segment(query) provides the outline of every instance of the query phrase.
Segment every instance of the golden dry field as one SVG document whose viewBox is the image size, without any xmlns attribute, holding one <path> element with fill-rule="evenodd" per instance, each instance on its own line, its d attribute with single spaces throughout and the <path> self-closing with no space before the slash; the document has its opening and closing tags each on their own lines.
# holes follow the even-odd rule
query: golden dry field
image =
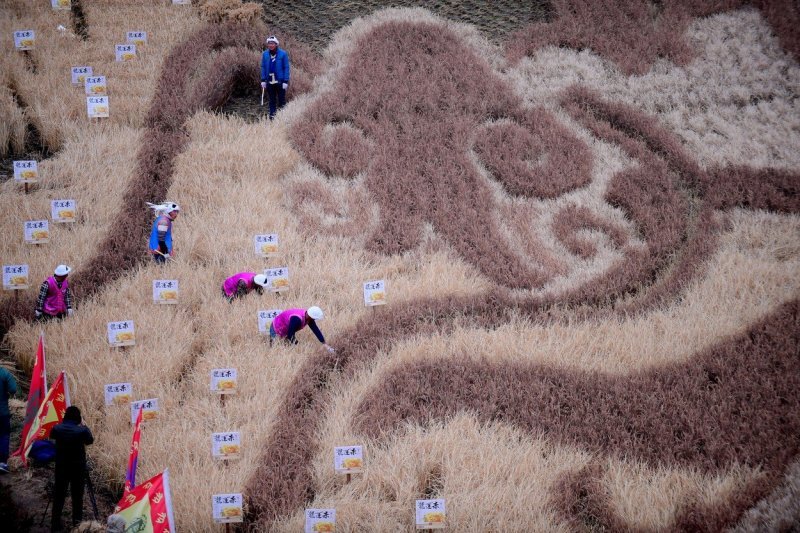
<svg viewBox="0 0 800 533">
<path fill-rule="evenodd" d="M 27 192 L 11 178 L 0 183 L 0 258 L 4 265 L 29 264 L 30 289 L 0 292 L 0 325 L 6 354 L 22 378 L 31 370 L 40 329 L 46 334 L 48 381 L 66 369 L 72 397 L 97 439 L 89 449 L 96 482 L 112 501 L 121 495 L 132 431 L 129 405 L 104 405 L 104 385 L 130 381 L 134 399 L 159 398 L 159 414 L 142 428 L 138 481 L 169 468 L 176 527 L 184 531 L 220 531 L 210 515 L 212 494 L 243 493 L 246 531 L 301 531 L 307 508 L 336 509 L 336 531 L 414 531 L 415 499 L 444 498 L 450 531 L 787 531 L 800 526 L 800 42 L 800 12 L 793 2 L 582 2 L 567 0 L 531 4 L 499 2 L 497 12 L 440 1 L 428 8 L 379 8 L 376 2 L 334 2 L 323 8 L 301 1 L 296 11 L 221 0 L 174 6 L 165 1 L 73 0 L 73 11 L 52 11 L 47 1 L 8 0 L 1 7 L 0 148 L 10 161 L 35 145 L 53 155 L 39 162 L 39 180 Z M 260 54 L 267 31 L 276 31 L 293 62 L 288 103 L 272 123 L 257 108 Z M 298 345 L 271 344 L 258 330 L 258 311 L 316 305 L 325 311 L 319 326 L 336 352 L 328 353 L 306 329 Z M 31 320 L 39 285 L 60 262 L 73 266 L 74 317 L 42 325 Z M 219 291 L 226 276 L 271 267 L 289 268 L 290 289 L 227 302 Z M 166 266 L 152 263 L 145 244 L 154 217 L 145 203 L 166 200 L 182 205 L 174 226 L 175 254 Z M 109 118 L 87 119 L 84 89 L 70 85 L 70 68 L 81 64 L 108 78 Z M 33 246 L 22 241 L 25 220 L 50 220 L 50 201 L 76 199 L 76 222 L 50 225 L 50 242 Z M 366 469 L 349 480 L 333 471 L 334 446 L 363 445 Z M 226 464 L 211 458 L 211 433 L 240 431 L 241 457 Z M 222 403 L 208 385 L 214 368 L 236 368 L 239 391 Z M 135 347 L 109 348 L 105 325 L 120 320 L 135 322 Z M 114 45 L 124 43 L 126 30 L 148 32 L 132 61 L 115 62 Z M 153 280 L 179 280 L 178 305 L 153 304 Z M 279 256 L 268 260 L 254 254 L 254 235 L 278 233 Z M 363 283 L 385 280 L 386 306 L 364 306 Z M 247 118 L 221 111 L 234 93 L 252 99 Z M 12 33 L 35 29 L 35 49 L 15 52 Z"/>
</svg>

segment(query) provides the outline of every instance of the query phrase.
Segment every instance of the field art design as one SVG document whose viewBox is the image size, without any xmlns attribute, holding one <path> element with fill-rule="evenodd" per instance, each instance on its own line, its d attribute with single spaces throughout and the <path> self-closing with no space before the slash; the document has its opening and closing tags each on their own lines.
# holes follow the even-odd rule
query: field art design
<svg viewBox="0 0 800 533">
<path fill-rule="evenodd" d="M 308 508 L 336 509 L 336 531 L 414 531 L 414 500 L 444 498 L 451 531 L 789 531 L 800 526 L 800 11 L 790 1 L 668 2 L 498 2 L 495 13 L 484 3 L 400 2 L 392 9 L 372 0 L 288 7 L 215 0 L 179 5 L 159 1 L 73 0 L 70 12 L 14 0 L 0 8 L 3 31 L 36 30 L 35 49 L 2 55 L 0 146 L 6 160 L 39 154 L 39 181 L 27 190 L 10 178 L 0 184 L 0 256 L 4 264 L 28 264 L 31 289 L 0 294 L 0 324 L 6 357 L 21 377 L 30 372 L 40 331 L 46 336 L 49 379 L 66 369 L 74 402 L 97 439 L 89 449 L 107 515 L 122 492 L 132 428 L 127 404 L 104 405 L 105 384 L 131 382 L 134 399 L 158 398 L 159 413 L 142 427 L 138 480 L 169 468 L 176 527 L 192 532 L 220 529 L 211 516 L 212 494 L 243 493 L 245 531 L 300 531 Z M 257 330 L 259 310 L 314 306 L 325 310 L 320 326 L 334 352 L 329 353 L 305 330 L 295 346 L 271 342 Z M 270 122 L 259 101 L 259 63 L 265 36 L 276 33 L 293 64 L 287 106 Z M 33 322 L 38 286 L 60 262 L 70 264 L 76 314 L 63 321 Z M 153 216 L 145 204 L 169 199 L 182 205 L 174 227 L 175 254 L 165 266 L 152 263 L 145 247 Z M 230 304 L 219 292 L 226 276 L 278 266 L 290 269 L 288 291 L 249 295 Z M 69 86 L 70 66 L 89 65 L 108 80 L 109 118 L 87 119 L 83 88 Z M 76 199 L 76 223 L 50 225 L 50 243 L 36 246 L 22 242 L 23 222 L 48 218 L 51 199 Z M 364 472 L 345 477 L 332 469 L 334 446 L 364 446 Z M 239 431 L 238 459 L 223 463 L 211 455 L 211 433 Z M 237 368 L 237 393 L 222 401 L 208 389 L 211 370 Z M 135 346 L 110 349 L 105 336 L 108 321 L 134 321 Z M 134 29 L 149 35 L 132 61 L 115 62 L 113 47 Z M 178 305 L 155 305 L 153 280 L 179 280 Z M 369 280 L 386 281 L 386 305 L 365 308 L 362 287 Z M 279 257 L 267 259 L 253 253 L 254 235 L 279 234 Z M 12 404 L 17 425 L 25 404 Z"/>
</svg>

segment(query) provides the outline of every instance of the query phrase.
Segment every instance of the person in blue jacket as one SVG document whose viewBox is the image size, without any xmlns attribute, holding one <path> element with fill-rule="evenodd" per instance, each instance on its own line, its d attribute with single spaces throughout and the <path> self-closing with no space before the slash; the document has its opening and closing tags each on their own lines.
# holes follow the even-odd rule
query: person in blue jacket
<svg viewBox="0 0 800 533">
<path fill-rule="evenodd" d="M 290 66 L 288 54 L 284 50 L 279 48 L 279 40 L 274 36 L 269 36 L 266 40 L 267 50 L 263 51 L 261 62 L 261 87 L 267 89 L 269 100 L 269 120 L 273 119 L 277 110 L 285 106 L 286 100 L 286 93 L 290 78 Z"/>
<path fill-rule="evenodd" d="M 149 249 L 154 258 L 157 263 L 163 263 L 170 258 L 173 250 L 172 241 L 172 223 L 177 217 L 180 211 L 180 207 L 175 202 L 164 202 L 160 204 L 152 204 L 148 202 L 147 205 L 156 212 L 156 218 L 153 223 L 149 241 Z"/>
<path fill-rule="evenodd" d="M 0 365 L 0 473 L 8 473 L 9 471 L 7 463 L 9 455 L 9 450 L 11 426 L 11 417 L 8 404 L 9 398 L 17 393 L 17 384 L 13 374 Z"/>
</svg>

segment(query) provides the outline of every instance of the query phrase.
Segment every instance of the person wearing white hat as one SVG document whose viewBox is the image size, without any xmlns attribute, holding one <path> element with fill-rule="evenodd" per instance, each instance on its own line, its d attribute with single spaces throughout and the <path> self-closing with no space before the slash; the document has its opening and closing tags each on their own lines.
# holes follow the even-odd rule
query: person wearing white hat
<svg viewBox="0 0 800 533">
<path fill-rule="evenodd" d="M 290 64 L 288 55 L 284 50 L 279 48 L 279 41 L 273 34 L 266 39 L 267 50 L 263 51 L 261 62 L 261 85 L 262 89 L 267 89 L 269 100 L 269 120 L 273 119 L 278 109 L 284 107 L 286 102 L 286 94 L 290 78 Z"/>
<path fill-rule="evenodd" d="M 149 249 L 154 258 L 157 263 L 164 263 L 171 257 L 173 249 L 172 242 L 172 223 L 177 217 L 180 211 L 180 207 L 174 202 L 165 201 L 160 204 L 155 204 L 147 203 L 148 207 L 154 210 L 157 215 L 152 227 L 149 242 Z"/>
<path fill-rule="evenodd" d="M 73 314 L 71 294 L 67 277 L 71 270 L 69 266 L 61 264 L 57 266 L 54 271 L 54 275 L 49 277 L 41 284 L 36 306 L 35 311 L 35 316 L 36 320 L 48 320 L 54 318 L 62 318 L 65 316 Z"/>
<path fill-rule="evenodd" d="M 308 326 L 318 339 L 329 352 L 333 353 L 334 349 L 326 343 L 324 336 L 316 323 L 324 318 L 324 312 L 318 306 L 313 306 L 306 309 L 298 308 L 285 310 L 279 314 L 274 318 L 270 327 L 270 345 L 276 337 L 280 337 L 290 344 L 299 344 L 295 336 L 297 332 Z"/>
<path fill-rule="evenodd" d="M 254 290 L 259 294 L 263 294 L 263 288 L 267 283 L 267 279 L 265 275 L 261 274 L 257 274 L 250 272 L 242 272 L 229 277 L 225 280 L 222 286 L 223 294 L 231 304 L 234 299 L 242 297 Z"/>
</svg>

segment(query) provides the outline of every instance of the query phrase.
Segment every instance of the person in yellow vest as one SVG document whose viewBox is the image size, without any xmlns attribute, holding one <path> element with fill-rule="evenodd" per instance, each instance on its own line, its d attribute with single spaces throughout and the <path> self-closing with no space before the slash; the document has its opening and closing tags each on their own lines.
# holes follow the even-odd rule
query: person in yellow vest
<svg viewBox="0 0 800 533">
<path fill-rule="evenodd" d="M 72 298 L 67 277 L 72 270 L 69 266 L 61 264 L 56 267 L 53 275 L 46 279 L 41 285 L 35 311 L 35 320 L 40 321 L 48 320 L 54 318 L 58 319 L 73 315 Z"/>
</svg>

